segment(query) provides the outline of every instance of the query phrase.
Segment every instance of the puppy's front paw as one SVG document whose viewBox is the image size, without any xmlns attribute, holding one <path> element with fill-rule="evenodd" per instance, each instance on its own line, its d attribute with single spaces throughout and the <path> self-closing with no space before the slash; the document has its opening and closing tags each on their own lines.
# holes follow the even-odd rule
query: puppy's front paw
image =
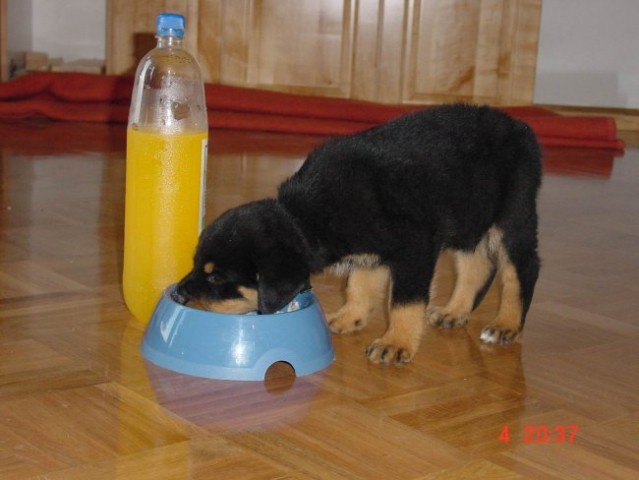
<svg viewBox="0 0 639 480">
<path fill-rule="evenodd" d="M 367 316 L 359 312 L 353 310 L 345 306 L 333 314 L 328 315 L 327 320 L 330 331 L 337 334 L 352 333 L 361 330 L 365 326 L 368 321 Z"/>
<path fill-rule="evenodd" d="M 469 318 L 468 314 L 456 315 L 450 312 L 447 312 L 444 308 L 436 307 L 429 307 L 427 311 L 428 323 L 431 327 L 437 327 L 447 329 L 455 327 L 464 327 L 467 325 Z"/>
<path fill-rule="evenodd" d="M 521 330 L 504 328 L 501 328 L 497 326 L 487 326 L 482 329 L 480 336 L 481 341 L 488 344 L 505 345 L 510 345 L 516 341 L 521 335 Z"/>
<path fill-rule="evenodd" d="M 409 363 L 414 355 L 414 352 L 410 346 L 393 345 L 385 342 L 383 338 L 374 341 L 368 348 L 366 352 L 366 356 L 371 362 L 386 365 L 400 365 Z"/>
</svg>

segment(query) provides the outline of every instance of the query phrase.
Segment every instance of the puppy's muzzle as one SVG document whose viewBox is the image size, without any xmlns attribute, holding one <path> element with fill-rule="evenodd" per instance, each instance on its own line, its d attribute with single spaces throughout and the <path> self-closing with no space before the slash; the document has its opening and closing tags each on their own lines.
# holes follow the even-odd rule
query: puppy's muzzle
<svg viewBox="0 0 639 480">
<path fill-rule="evenodd" d="M 179 304 L 184 305 L 190 300 L 190 296 L 179 290 L 179 288 L 174 291 L 170 295 L 172 300 Z"/>
</svg>

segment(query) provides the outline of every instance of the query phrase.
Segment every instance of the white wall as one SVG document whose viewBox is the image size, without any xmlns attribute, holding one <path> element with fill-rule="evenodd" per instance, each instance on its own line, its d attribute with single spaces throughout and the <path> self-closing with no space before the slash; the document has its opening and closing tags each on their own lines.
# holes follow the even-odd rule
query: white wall
<svg viewBox="0 0 639 480">
<path fill-rule="evenodd" d="M 9 57 L 17 59 L 17 55 L 33 49 L 32 8 L 32 0 L 9 0 L 7 4 L 7 34 L 7 50 Z"/>
<path fill-rule="evenodd" d="M 639 108 L 639 0 L 543 0 L 541 29 L 534 102 L 544 104 Z"/>
<path fill-rule="evenodd" d="M 66 62 L 81 58 L 105 59 L 106 31 L 106 0 L 31 0 L 33 4 L 33 50 L 38 51 L 43 51 L 48 53 L 50 57 L 63 57 Z"/>
</svg>

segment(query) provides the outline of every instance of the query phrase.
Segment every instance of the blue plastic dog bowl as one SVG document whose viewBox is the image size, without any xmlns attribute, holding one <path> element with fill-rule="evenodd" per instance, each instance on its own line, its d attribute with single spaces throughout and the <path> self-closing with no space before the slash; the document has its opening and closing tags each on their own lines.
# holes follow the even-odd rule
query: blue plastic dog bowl
<svg viewBox="0 0 639 480">
<path fill-rule="evenodd" d="M 162 294 L 145 332 L 141 347 L 144 358 L 157 365 L 179 373 L 220 380 L 263 380 L 269 367 L 278 362 L 286 362 L 292 366 L 297 376 L 304 376 L 326 368 L 334 360 L 334 352 L 324 315 L 314 293 L 307 291 L 298 294 L 293 302 L 297 302 L 295 311 L 264 315 L 252 314 L 229 314 L 217 313 L 186 307 L 171 299 L 172 286 Z"/>
</svg>

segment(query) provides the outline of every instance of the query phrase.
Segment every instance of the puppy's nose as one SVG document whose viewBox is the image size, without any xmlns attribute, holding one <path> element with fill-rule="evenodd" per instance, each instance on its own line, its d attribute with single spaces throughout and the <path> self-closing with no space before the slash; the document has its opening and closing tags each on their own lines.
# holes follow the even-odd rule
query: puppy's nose
<svg viewBox="0 0 639 480">
<path fill-rule="evenodd" d="M 189 298 L 187 295 L 182 292 L 178 291 L 180 290 L 175 290 L 175 291 L 171 293 L 171 296 L 172 300 L 179 304 L 184 305 L 188 302 Z"/>
</svg>

